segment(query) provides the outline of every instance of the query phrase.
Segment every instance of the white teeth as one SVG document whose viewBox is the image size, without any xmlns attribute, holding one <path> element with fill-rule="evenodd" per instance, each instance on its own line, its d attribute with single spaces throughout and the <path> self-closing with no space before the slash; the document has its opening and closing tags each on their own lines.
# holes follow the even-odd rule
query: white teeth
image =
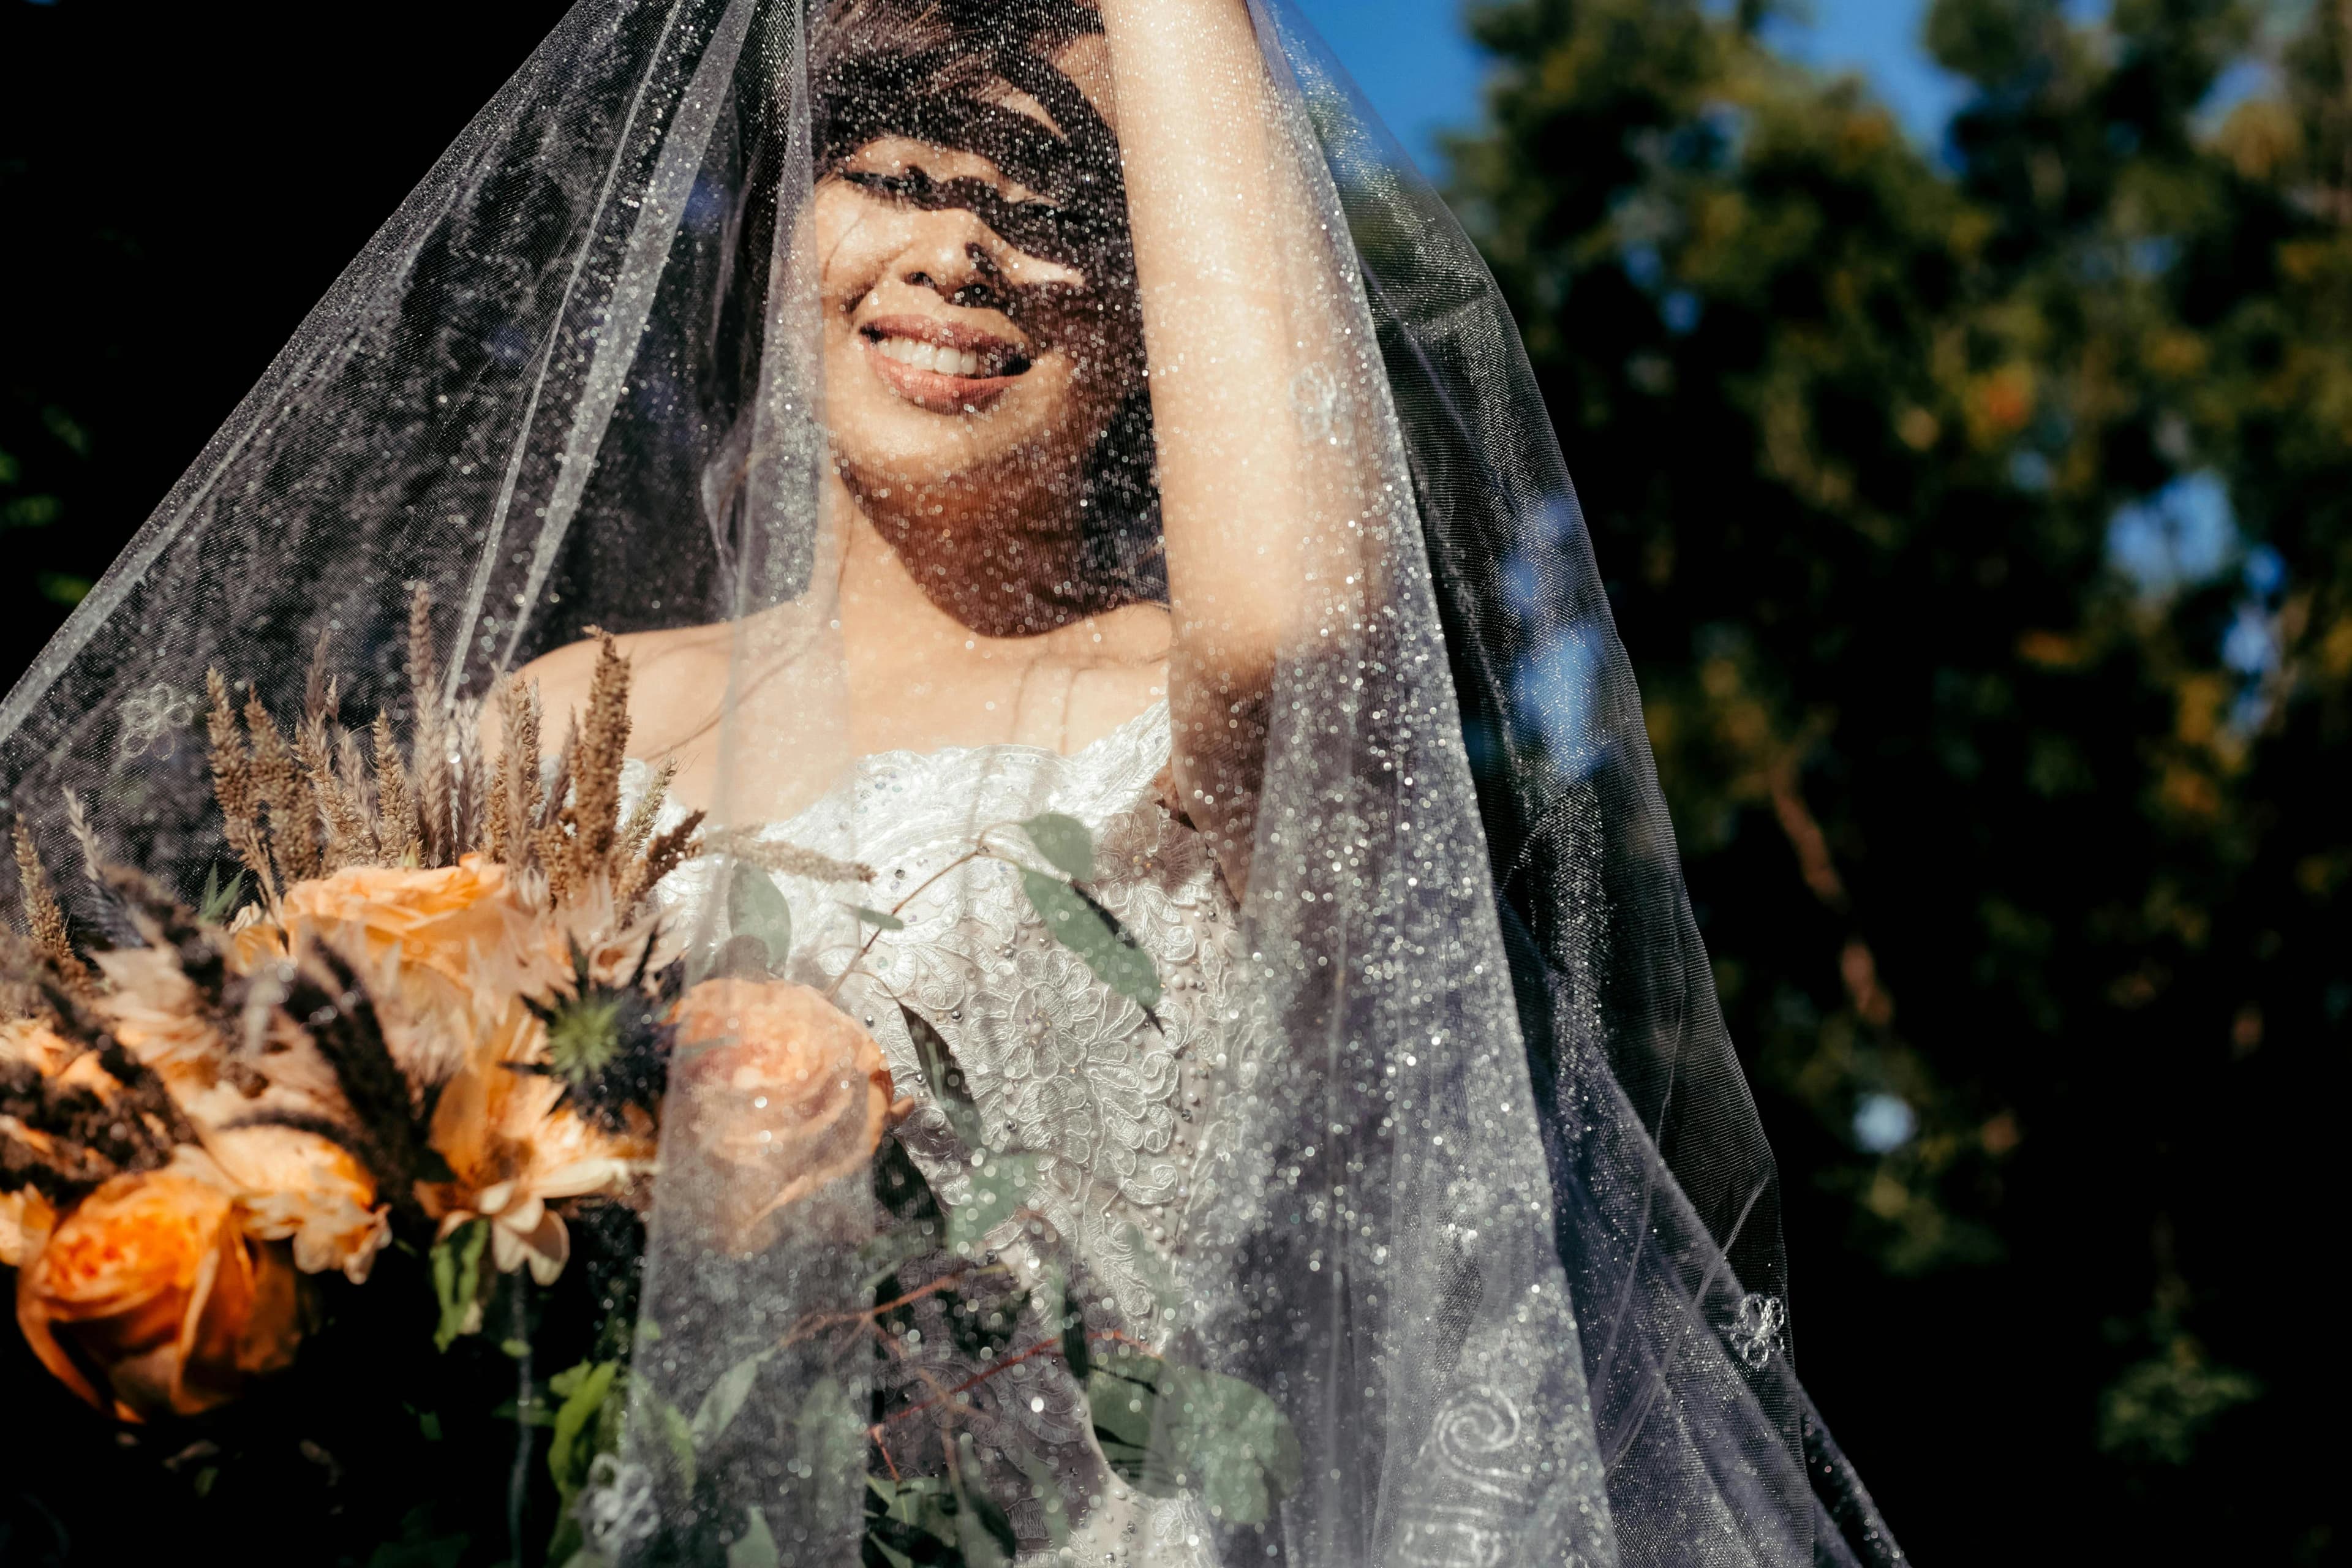
<svg viewBox="0 0 2352 1568">
<path fill-rule="evenodd" d="M 979 376 L 982 368 L 980 357 L 975 353 L 902 337 L 891 336 L 879 339 L 875 344 L 877 353 L 915 369 L 971 378 Z"/>
</svg>

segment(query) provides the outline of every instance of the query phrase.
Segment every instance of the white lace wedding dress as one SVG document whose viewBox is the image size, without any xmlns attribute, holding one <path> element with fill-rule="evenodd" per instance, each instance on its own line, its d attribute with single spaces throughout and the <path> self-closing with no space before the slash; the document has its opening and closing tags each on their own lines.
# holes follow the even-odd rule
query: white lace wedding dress
<svg viewBox="0 0 2352 1568">
<path fill-rule="evenodd" d="M 1163 702 L 1071 756 L 1023 743 L 866 756 L 849 783 L 762 837 L 856 857 L 877 873 L 866 890 L 779 876 L 794 923 L 793 977 L 826 985 L 851 963 L 866 936 L 845 899 L 888 908 L 971 849 L 982 830 L 1006 850 L 1026 847 L 1006 826 L 1046 810 L 1078 817 L 1095 834 L 1097 876 L 1089 886 L 1155 961 L 1164 987 L 1155 1023 L 1045 932 L 1011 864 L 979 858 L 943 876 L 901 910 L 905 929 L 882 934 L 839 996 L 881 1043 L 900 1094 L 920 1104 L 898 1135 L 947 1204 L 967 1202 L 973 1187 L 965 1155 L 930 1098 L 899 1003 L 932 1023 L 966 1074 L 992 1149 L 1040 1154 L 1040 1185 L 1026 1201 L 1079 1262 L 1089 1330 L 1165 1348 L 1183 1262 L 1238 1239 L 1207 1233 L 1197 1216 L 1214 1211 L 1223 1226 L 1255 1205 L 1230 1201 L 1265 1180 L 1223 1112 L 1255 1080 L 1269 1032 L 1249 993 L 1235 907 L 1200 836 L 1162 805 L 1158 783 L 1170 760 L 1170 717 Z M 1036 1561 L 1213 1564 L 1210 1521 L 1193 1499 L 1148 1500 L 1119 1484 L 1101 1464 L 1084 1400 L 1054 1359 L 1009 1367 L 975 1395 L 1020 1429 L 1089 1506 L 1067 1545 Z M 715 895 L 719 865 L 703 859 L 664 882 L 663 900 L 684 915 Z M 1018 1225 L 991 1232 L 990 1247 L 1021 1270 L 1038 1268 Z M 1024 1541 L 1052 1533 L 1034 1497 L 1009 1510 Z M 644 789 L 647 773 L 633 762 L 625 785 Z"/>
</svg>

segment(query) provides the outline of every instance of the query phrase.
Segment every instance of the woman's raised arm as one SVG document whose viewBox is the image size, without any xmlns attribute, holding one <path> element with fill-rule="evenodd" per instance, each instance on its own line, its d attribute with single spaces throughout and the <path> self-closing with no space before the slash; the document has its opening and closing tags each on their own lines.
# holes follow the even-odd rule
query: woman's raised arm
<svg viewBox="0 0 2352 1568">
<path fill-rule="evenodd" d="M 1319 290 L 1293 284 L 1311 258 L 1318 275 L 1328 241 L 1301 192 L 1245 0 L 1098 0 L 1110 55 L 1147 350 L 1174 631 L 1170 664 L 1176 781 L 1184 806 L 1217 846 L 1222 867 L 1238 891 L 1246 881 L 1266 739 L 1268 697 L 1279 654 L 1308 612 L 1317 551 L 1310 537 L 1329 484 L 1317 478 L 1296 389 L 1331 354 L 1338 320 Z"/>
</svg>

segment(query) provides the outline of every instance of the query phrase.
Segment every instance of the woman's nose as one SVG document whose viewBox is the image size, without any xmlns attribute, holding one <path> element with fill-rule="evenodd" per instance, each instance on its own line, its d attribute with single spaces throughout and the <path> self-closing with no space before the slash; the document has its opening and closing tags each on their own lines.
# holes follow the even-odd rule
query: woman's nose
<svg viewBox="0 0 2352 1568">
<path fill-rule="evenodd" d="M 912 241 L 899 258 L 898 271 L 902 281 L 915 287 L 930 289 L 953 303 L 973 302 L 964 297 L 975 294 L 995 295 L 1002 274 L 986 239 L 987 231 L 975 216 L 961 208 L 948 208 L 924 214 Z"/>
</svg>

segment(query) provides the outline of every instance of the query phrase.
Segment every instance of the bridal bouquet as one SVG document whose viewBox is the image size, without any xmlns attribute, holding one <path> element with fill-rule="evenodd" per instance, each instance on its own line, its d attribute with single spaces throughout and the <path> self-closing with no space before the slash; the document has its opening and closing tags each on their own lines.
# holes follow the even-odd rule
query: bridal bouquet
<svg viewBox="0 0 2352 1568">
<path fill-rule="evenodd" d="M 771 869 L 854 889 L 871 870 L 749 836 L 707 841 L 699 812 L 657 832 L 668 773 L 624 812 L 629 667 L 604 637 L 586 708 L 548 763 L 536 691 L 512 680 L 498 692 L 499 749 L 441 704 L 427 604 L 410 616 L 415 722 L 404 751 L 384 714 L 364 733 L 341 727 L 334 683 L 317 672 L 292 729 L 211 675 L 210 773 L 234 863 L 190 904 L 141 872 L 110 865 L 75 801 L 67 805 L 83 863 L 72 923 L 23 823 L 14 832 L 26 924 L 0 967 L 0 1264 L 15 1268 L 16 1319 L 27 1347 L 64 1387 L 134 1434 L 156 1432 L 196 1497 L 270 1486 L 289 1447 L 330 1488 L 389 1489 L 399 1532 L 377 1559 L 455 1563 L 499 1542 L 520 1555 L 527 1521 L 548 1563 L 593 1562 L 651 1526 L 632 1514 L 619 1448 L 631 1345 L 659 1331 L 636 1321 L 635 1281 L 667 1110 L 698 1159 L 726 1173 L 725 1243 L 746 1254 L 768 1245 L 807 1195 L 866 1169 L 881 1218 L 857 1248 L 873 1310 L 794 1329 L 888 1361 L 915 1301 L 955 1325 L 987 1377 L 1042 1355 L 1067 1363 L 1112 1469 L 1150 1494 L 1191 1488 L 1235 1522 L 1257 1522 L 1297 1479 L 1297 1441 L 1261 1392 L 1113 1336 L 1090 1343 L 1069 1263 L 1015 1278 L 989 1243 L 1023 1221 L 1034 1156 L 989 1150 L 961 1075 L 936 1028 L 903 1008 L 932 1097 L 973 1156 L 967 1201 L 943 1205 L 891 1133 L 908 1112 L 875 1040 L 822 992 L 782 979 L 792 923 Z M 868 1430 L 867 1563 L 1003 1564 L 1017 1543 L 1005 1507 L 954 1453 L 969 1399 L 878 1395 Z M 1046 929 L 1150 1016 L 1160 988 L 1150 960 L 1087 889 L 1094 850 L 1082 824 L 1051 815 L 983 832 L 965 858 L 1011 861 Z M 693 950 L 660 927 L 656 889 L 687 859 L 715 849 L 734 857 L 726 943 Z M 697 1465 L 748 1400 L 772 1350 L 721 1372 L 693 1413 L 660 1406 L 670 1488 L 693 1493 Z M 776 1561 L 771 1524 L 756 1510 L 725 1527 L 730 1565 Z M 470 1515 L 445 1501 L 469 1479 L 499 1500 Z M 902 928 L 898 913 L 845 901 L 875 936 Z M 357 1414 L 372 1366 L 387 1398 Z"/>
</svg>

